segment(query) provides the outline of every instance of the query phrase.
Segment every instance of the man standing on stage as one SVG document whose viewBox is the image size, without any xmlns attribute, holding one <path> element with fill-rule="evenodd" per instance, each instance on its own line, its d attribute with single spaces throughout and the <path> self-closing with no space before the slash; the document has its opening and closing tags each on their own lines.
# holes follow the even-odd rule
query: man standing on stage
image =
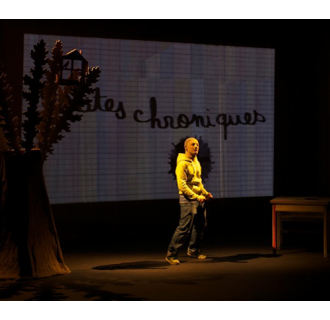
<svg viewBox="0 0 330 320">
<path fill-rule="evenodd" d="M 176 175 L 179 192 L 180 209 L 181 209 L 179 225 L 175 231 L 169 246 L 165 260 L 172 264 L 180 264 L 178 257 L 179 250 L 191 233 L 187 254 L 191 257 L 204 260 L 206 256 L 202 254 L 201 249 L 203 237 L 203 233 L 206 226 L 206 215 L 205 202 L 213 197 L 211 193 L 206 191 L 202 183 L 201 172 L 201 166 L 197 158 L 199 147 L 199 143 L 197 139 L 191 137 L 186 139 L 184 145 L 185 153 L 179 153 L 177 160 Z"/>
</svg>

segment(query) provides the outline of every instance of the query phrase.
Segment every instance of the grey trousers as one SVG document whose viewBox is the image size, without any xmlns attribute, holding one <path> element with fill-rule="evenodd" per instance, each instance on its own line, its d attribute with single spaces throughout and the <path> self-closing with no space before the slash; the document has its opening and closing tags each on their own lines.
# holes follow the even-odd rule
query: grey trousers
<svg viewBox="0 0 330 320">
<path fill-rule="evenodd" d="M 196 202 L 186 203 L 180 203 L 180 210 L 181 208 L 179 224 L 174 233 L 167 252 L 167 256 L 172 256 L 177 257 L 180 249 L 185 243 L 190 234 L 190 240 L 188 248 L 188 251 L 195 252 L 201 249 L 203 239 L 203 235 L 206 225 L 206 212 L 205 203 L 200 204 L 197 200 Z"/>
</svg>

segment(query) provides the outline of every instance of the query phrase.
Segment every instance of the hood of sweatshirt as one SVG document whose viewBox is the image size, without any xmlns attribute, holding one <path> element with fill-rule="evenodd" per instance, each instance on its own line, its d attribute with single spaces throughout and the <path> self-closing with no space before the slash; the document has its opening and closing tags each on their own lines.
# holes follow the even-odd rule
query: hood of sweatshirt
<svg viewBox="0 0 330 320">
<path fill-rule="evenodd" d="M 179 153 L 177 159 L 177 164 L 182 161 L 185 161 L 192 162 L 194 161 L 183 153 Z M 197 157 L 194 158 L 197 160 Z"/>
</svg>

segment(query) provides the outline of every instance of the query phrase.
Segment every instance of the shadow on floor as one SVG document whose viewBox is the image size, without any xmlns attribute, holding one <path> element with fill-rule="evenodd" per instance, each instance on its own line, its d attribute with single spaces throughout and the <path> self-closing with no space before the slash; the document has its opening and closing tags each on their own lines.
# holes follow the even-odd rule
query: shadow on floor
<svg viewBox="0 0 330 320">
<path fill-rule="evenodd" d="M 139 261 L 135 262 L 129 262 L 116 264 L 102 265 L 94 267 L 91 269 L 100 270 L 118 270 L 141 269 L 166 269 L 170 265 L 166 261 L 162 262 L 158 261 Z M 246 253 L 248 254 L 239 254 L 231 256 L 221 257 L 214 257 L 210 256 L 205 260 L 200 260 L 189 258 L 192 261 L 197 261 L 205 263 L 222 263 L 226 262 L 239 263 L 245 263 L 250 260 L 254 259 L 263 258 L 277 258 L 282 256 L 279 254 L 274 255 L 272 254 Z M 181 259 L 180 262 L 182 264 L 188 262 Z"/>
</svg>

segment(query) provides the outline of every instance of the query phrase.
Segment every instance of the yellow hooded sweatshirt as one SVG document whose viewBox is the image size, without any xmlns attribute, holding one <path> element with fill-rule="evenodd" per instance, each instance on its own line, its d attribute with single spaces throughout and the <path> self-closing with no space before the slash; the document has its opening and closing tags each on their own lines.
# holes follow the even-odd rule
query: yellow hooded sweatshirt
<svg viewBox="0 0 330 320">
<path fill-rule="evenodd" d="M 197 200 L 199 201 L 202 197 L 203 194 L 205 196 L 209 193 L 205 189 L 202 183 L 201 172 L 201 166 L 196 156 L 193 160 L 191 159 L 183 153 L 179 153 L 177 160 L 176 174 L 178 187 L 180 196 L 182 195 L 190 200 Z"/>
</svg>

